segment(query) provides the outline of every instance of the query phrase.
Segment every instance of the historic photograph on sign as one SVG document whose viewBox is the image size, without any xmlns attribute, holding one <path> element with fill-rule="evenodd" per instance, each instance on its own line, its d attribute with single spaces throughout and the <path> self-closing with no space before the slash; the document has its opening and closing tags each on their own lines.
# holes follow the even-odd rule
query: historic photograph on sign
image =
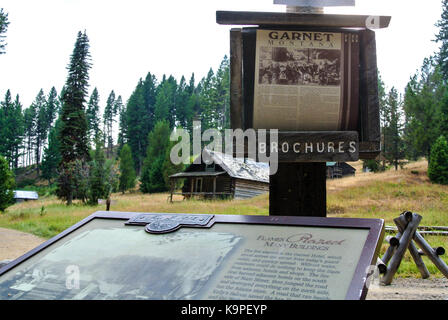
<svg viewBox="0 0 448 320">
<path fill-rule="evenodd" d="M 254 95 L 254 127 L 258 129 L 270 129 L 308 131 L 329 131 L 346 130 L 347 116 L 347 107 L 351 103 L 344 99 L 344 70 L 345 38 L 343 33 L 295 31 L 257 30 L 257 38 Z"/>
<path fill-rule="evenodd" d="M 260 50 L 259 75 L 259 84 L 290 85 L 319 85 L 324 86 L 328 85 L 339 86 L 341 78 L 340 63 L 340 50 L 302 49 L 280 47 L 262 47 Z"/>
</svg>

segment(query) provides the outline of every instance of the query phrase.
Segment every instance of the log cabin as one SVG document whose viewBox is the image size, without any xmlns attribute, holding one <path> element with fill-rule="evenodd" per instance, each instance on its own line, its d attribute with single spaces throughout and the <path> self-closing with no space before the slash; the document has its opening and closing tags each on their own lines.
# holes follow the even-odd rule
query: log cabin
<svg viewBox="0 0 448 320">
<path fill-rule="evenodd" d="M 269 164 L 254 161 L 250 159 L 236 158 L 223 153 L 205 150 L 205 157 L 208 161 L 203 161 L 199 164 L 192 164 L 184 171 L 170 176 L 171 186 L 170 196 L 171 202 L 174 194 L 183 195 L 185 199 L 196 197 L 204 199 L 226 198 L 235 199 L 248 199 L 269 192 Z M 175 186 L 179 184 L 179 180 L 183 180 L 183 185 L 181 191 L 176 193 Z"/>
</svg>

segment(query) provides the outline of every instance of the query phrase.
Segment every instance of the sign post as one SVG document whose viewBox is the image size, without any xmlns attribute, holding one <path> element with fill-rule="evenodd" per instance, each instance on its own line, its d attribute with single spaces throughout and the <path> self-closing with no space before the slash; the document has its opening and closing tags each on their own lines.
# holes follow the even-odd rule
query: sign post
<svg viewBox="0 0 448 320">
<path fill-rule="evenodd" d="M 278 152 L 278 171 L 270 177 L 270 216 L 303 216 L 326 217 L 326 162 L 343 162 L 375 158 L 380 152 L 379 110 L 375 34 L 371 29 L 373 19 L 377 28 L 386 28 L 390 21 L 390 17 L 376 17 L 357 15 L 323 14 L 323 6 L 354 6 L 354 0 L 275 0 L 274 4 L 288 5 L 285 13 L 271 12 L 251 12 L 217 11 L 217 24 L 250 26 L 230 30 L 231 97 L 231 121 L 232 129 L 278 130 L 278 140 L 275 146 L 267 142 L 266 153 Z"/>
</svg>

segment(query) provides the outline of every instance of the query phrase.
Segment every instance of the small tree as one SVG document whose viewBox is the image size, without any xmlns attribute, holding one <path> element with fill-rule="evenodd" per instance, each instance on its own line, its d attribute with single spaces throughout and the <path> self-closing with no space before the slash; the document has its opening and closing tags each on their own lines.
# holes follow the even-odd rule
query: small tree
<svg viewBox="0 0 448 320">
<path fill-rule="evenodd" d="M 59 127 L 59 121 L 57 121 L 55 127 L 51 129 L 48 140 L 48 146 L 44 150 L 44 155 L 42 163 L 42 177 L 48 180 L 49 184 L 51 184 L 52 180 L 57 177 L 57 169 L 60 162 L 61 158 L 59 147 L 59 142 L 57 138 L 58 134 L 57 131 Z"/>
<path fill-rule="evenodd" d="M 120 170 L 119 185 L 119 189 L 123 194 L 128 190 L 134 188 L 136 183 L 136 177 L 132 155 L 129 145 L 125 144 L 121 150 L 120 155 Z"/>
<path fill-rule="evenodd" d="M 166 151 L 169 145 L 170 130 L 168 122 L 164 121 L 158 121 L 153 129 L 148 136 L 148 142 L 147 155 L 144 161 L 143 169 L 142 170 L 140 190 L 144 193 L 162 192 L 167 191 L 163 175 L 163 166 L 165 159 Z"/>
<path fill-rule="evenodd" d="M 9 165 L 6 159 L 2 156 L 0 156 L 0 212 L 4 212 L 7 207 L 13 204 L 14 194 L 13 190 L 15 186 L 15 180 L 12 172 L 9 168 Z"/>
<path fill-rule="evenodd" d="M 435 183 L 446 185 L 448 184 L 448 143 L 444 136 L 440 136 L 437 140 L 433 146 L 431 150 L 431 156 L 428 168 L 428 175 L 431 181 Z"/>
<path fill-rule="evenodd" d="M 101 142 L 98 138 L 96 142 L 96 147 L 93 160 L 90 164 L 90 168 L 88 200 L 89 204 L 94 205 L 98 205 L 98 199 L 103 198 L 108 198 L 110 191 L 110 187 L 108 183 L 108 174 L 104 152 L 101 145 Z"/>
</svg>

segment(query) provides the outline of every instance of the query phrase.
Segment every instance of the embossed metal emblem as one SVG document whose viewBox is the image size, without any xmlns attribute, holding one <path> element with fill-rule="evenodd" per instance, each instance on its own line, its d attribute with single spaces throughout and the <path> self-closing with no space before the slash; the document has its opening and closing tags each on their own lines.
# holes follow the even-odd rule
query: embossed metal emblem
<svg viewBox="0 0 448 320">
<path fill-rule="evenodd" d="M 145 226 L 145 230 L 150 233 L 155 234 L 160 234 L 172 232 L 177 230 L 183 226 L 190 227 L 206 227 L 215 215 L 182 214 L 140 214 L 128 220 L 125 224 L 128 225 L 140 225 Z"/>
</svg>

